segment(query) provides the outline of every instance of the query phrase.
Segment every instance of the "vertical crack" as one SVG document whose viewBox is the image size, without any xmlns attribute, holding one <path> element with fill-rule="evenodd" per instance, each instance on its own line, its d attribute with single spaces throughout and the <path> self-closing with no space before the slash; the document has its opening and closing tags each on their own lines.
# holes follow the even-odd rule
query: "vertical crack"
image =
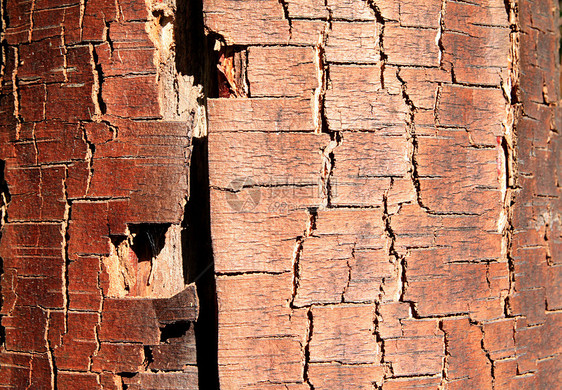
<svg viewBox="0 0 562 390">
<path fill-rule="evenodd" d="M 5 161 L 0 159 L 0 238 L 1 240 L 4 231 L 4 227 L 8 221 L 8 217 L 7 208 L 10 201 L 10 195 L 9 191 L 8 186 L 5 180 Z M 0 257 L 0 309 L 3 308 L 4 301 L 2 291 L 2 283 L 4 276 L 4 263 L 3 258 Z M 5 329 L 2 323 L 2 318 L 3 316 L 0 310 L 0 348 L 4 347 L 5 339 Z"/>
<path fill-rule="evenodd" d="M 85 194 L 88 194 L 89 192 L 91 182 L 94 172 L 93 162 L 95 151 L 95 144 L 91 142 L 88 138 L 87 133 L 85 126 L 82 126 L 83 139 L 87 146 L 86 154 L 85 158 L 87 162 L 88 166 L 88 178 L 87 178 Z M 115 134 L 114 130 L 112 130 L 112 133 Z"/>
<path fill-rule="evenodd" d="M 186 20 L 178 22 L 178 27 L 183 26 L 176 31 L 176 68 L 180 74 L 192 77 L 194 86 L 199 85 L 203 88 L 197 99 L 198 106 L 192 121 L 192 149 L 189 179 L 189 198 L 186 204 L 183 223 L 182 250 L 184 258 L 184 277 L 186 283 L 195 283 L 199 302 L 199 315 L 194 328 L 196 344 L 197 365 L 199 388 L 213 390 L 219 388 L 218 345 L 218 327 L 217 298 L 211 225 L 209 170 L 209 154 L 207 130 L 206 108 L 207 98 L 218 97 L 218 77 L 217 72 L 218 54 L 214 49 L 216 34 L 207 33 L 204 23 L 202 0 L 178 0 L 176 15 Z"/>
<path fill-rule="evenodd" d="M 345 303 L 345 295 L 350 285 L 352 277 L 352 267 L 350 263 L 350 259 L 346 259 L 346 264 L 348 272 L 348 275 L 347 280 L 341 295 L 341 303 Z M 354 243 L 352 249 L 351 253 L 351 257 L 354 261 L 355 259 L 355 252 L 357 243 Z"/>
<path fill-rule="evenodd" d="M 394 184 L 394 180 L 391 178 L 391 184 L 388 190 L 383 193 L 383 209 L 382 220 L 384 228 L 384 233 L 388 241 L 388 255 L 391 262 L 397 266 L 398 270 L 399 296 L 397 297 L 399 301 L 403 301 L 407 286 L 406 273 L 406 263 L 405 256 L 400 256 L 395 247 L 396 237 L 391 226 L 391 216 L 388 210 L 388 193 Z"/>
<path fill-rule="evenodd" d="M 322 199 L 323 205 L 326 207 L 331 207 L 332 188 L 331 184 L 331 180 L 336 161 L 335 158 L 334 151 L 342 142 L 342 138 L 340 132 L 331 132 L 330 135 L 331 140 L 324 149 L 322 155 L 321 183 Z"/>
<path fill-rule="evenodd" d="M 328 0 L 324 0 L 324 6 L 328 13 L 328 18 L 321 33 L 319 35 L 319 39 L 315 49 L 316 53 L 315 60 L 318 79 L 318 86 L 315 91 L 314 96 L 314 103 L 313 120 L 315 128 L 315 134 L 326 133 L 330 134 L 330 141 L 327 146 L 323 149 L 322 156 L 322 165 L 320 177 L 322 204 L 326 207 L 330 207 L 332 194 L 331 179 L 335 165 L 335 160 L 334 149 L 341 144 L 342 138 L 340 132 L 330 132 L 325 112 L 325 97 L 328 86 L 329 78 L 329 66 L 326 60 L 325 49 L 329 32 L 332 27 L 332 11 L 328 5 Z"/>
<path fill-rule="evenodd" d="M 90 43 L 89 45 L 91 61 L 90 63 L 91 65 L 93 76 L 92 95 L 92 99 L 94 106 L 95 111 L 91 119 L 97 121 L 97 122 L 101 121 L 101 117 L 105 112 L 105 104 L 103 101 L 102 95 L 103 73 L 101 67 L 98 63 L 98 59 L 93 44 Z"/>
<path fill-rule="evenodd" d="M 45 200 L 43 196 L 43 168 L 41 167 L 40 166 L 38 170 L 39 174 L 38 193 L 40 199 L 40 203 L 39 208 L 38 206 L 40 216 L 41 216 L 43 212 L 43 208 Z"/>
<path fill-rule="evenodd" d="M 490 352 L 486 349 L 484 339 L 485 335 L 484 330 L 482 324 L 479 323 L 475 324 L 479 327 L 482 334 L 482 336 L 480 344 L 481 348 L 485 354 L 488 361 L 489 361 L 490 365 L 490 372 L 492 381 L 491 386 L 492 384 L 492 390 L 496 389 L 495 388 L 495 371 L 494 362 L 492 358 L 491 357 Z"/>
<path fill-rule="evenodd" d="M 318 37 L 318 41 L 315 47 L 315 55 L 314 60 L 316 68 L 317 80 L 318 85 L 314 92 L 313 106 L 313 121 L 315 129 L 315 133 L 319 134 L 323 132 L 329 132 L 327 121 L 325 115 L 325 97 L 328 86 L 329 76 L 329 66 L 326 59 L 325 49 L 329 33 L 332 28 L 332 11 L 328 4 L 328 0 L 324 0 L 324 6 L 327 10 L 328 16 L 323 28 Z"/>
<path fill-rule="evenodd" d="M 442 0 L 440 12 L 438 22 L 439 25 L 435 40 L 435 42 L 439 49 L 438 57 L 441 70 L 443 68 L 443 58 L 445 49 L 443 42 L 443 34 L 445 30 L 445 17 L 447 0 Z"/>
<path fill-rule="evenodd" d="M 4 44 L 6 43 L 5 36 L 6 31 L 8 23 L 7 18 L 7 8 L 6 6 L 7 0 L 0 0 L 0 42 L 2 45 L 2 59 L 0 76 L 3 76 L 6 62 L 6 57 L 5 48 Z"/>
<path fill-rule="evenodd" d="M 30 10 L 30 17 L 29 15 L 30 20 L 30 24 L 28 36 L 28 42 L 31 43 L 32 41 L 32 36 L 34 25 L 34 18 L 33 20 L 34 13 L 36 6 L 36 0 L 32 0 Z"/>
<path fill-rule="evenodd" d="M 545 230 L 543 238 L 545 246 L 545 260 L 547 265 L 550 266 L 554 266 L 555 263 L 553 262 L 552 257 L 550 246 L 548 243 L 550 239 L 549 234 L 550 236 L 550 224 L 546 222 L 545 226 Z"/>
<path fill-rule="evenodd" d="M 291 298 L 289 302 L 289 307 L 294 309 L 294 302 L 296 298 L 300 280 L 300 257 L 302 253 L 303 248 L 303 244 L 307 237 L 312 236 L 314 230 L 316 230 L 317 216 L 317 209 L 315 208 L 308 209 L 309 217 L 306 227 L 302 236 L 297 237 L 293 253 L 292 262 L 292 294 Z"/>
<path fill-rule="evenodd" d="M 42 109 L 43 107 L 42 114 L 42 120 L 45 121 L 46 119 L 46 111 L 48 98 L 47 87 L 47 83 L 42 83 L 44 91 Z M 23 123 L 23 120 L 22 121 Z"/>
<path fill-rule="evenodd" d="M 34 149 L 35 157 L 35 165 L 39 166 L 39 151 L 37 142 L 36 131 L 37 123 L 33 123 L 32 126 L 32 141 Z"/>
<path fill-rule="evenodd" d="M 447 389 L 448 377 L 448 370 L 450 354 L 448 342 L 448 335 L 444 328 L 444 323 L 442 319 L 439 323 L 439 330 L 443 333 L 444 347 L 444 356 L 442 362 L 441 379 L 440 383 L 438 387 L 439 390 L 443 390 Z"/>
<path fill-rule="evenodd" d="M 314 92 L 313 105 L 313 121 L 315 129 L 315 133 L 319 134 L 323 132 L 327 132 L 327 124 L 324 111 L 325 107 L 325 96 L 327 88 L 328 76 L 328 66 L 326 62 L 325 52 L 325 48 L 328 36 L 328 32 L 331 27 L 331 23 L 328 19 L 319 37 L 318 42 L 315 47 L 315 51 L 314 62 L 316 67 L 317 79 L 318 85 Z"/>
<path fill-rule="evenodd" d="M 439 109 L 442 93 L 443 86 L 442 82 L 439 82 L 437 87 L 436 88 L 435 99 L 433 107 L 433 112 L 434 124 L 437 128 L 440 124 Z"/>
<path fill-rule="evenodd" d="M 143 350 L 144 357 L 142 365 L 143 365 L 143 370 L 145 371 L 149 370 L 150 366 L 154 361 L 154 359 L 152 349 L 150 346 L 145 346 L 144 345 Z"/>
<path fill-rule="evenodd" d="M 418 149 L 418 143 L 415 126 L 415 114 L 417 109 L 407 92 L 407 88 L 406 81 L 400 76 L 400 69 L 397 69 L 396 76 L 401 85 L 402 96 L 406 105 L 409 110 L 408 114 L 405 119 L 407 135 L 407 139 L 409 143 L 409 156 L 408 161 L 410 165 L 409 171 L 412 182 L 415 189 L 417 202 L 420 207 L 427 212 L 429 212 L 429 208 L 423 204 L 421 193 L 421 188 L 419 178 L 418 167 L 416 158 Z"/>
<path fill-rule="evenodd" d="M 101 283 L 102 265 L 102 261 L 103 260 L 99 259 L 99 268 L 97 274 L 97 287 L 98 291 L 101 296 L 100 303 L 99 307 L 97 311 L 97 323 L 94 327 L 94 337 L 96 346 L 93 352 L 89 357 L 88 370 L 90 373 L 92 370 L 94 357 L 97 356 L 101 348 L 101 342 L 99 336 L 99 331 L 101 327 L 104 303 L 104 299 L 102 291 Z M 99 373 L 95 373 L 98 377 L 99 382 Z"/>
<path fill-rule="evenodd" d="M 65 42 L 65 32 L 66 12 L 65 10 L 64 15 L 61 24 L 61 34 L 60 32 L 61 45 L 62 51 L 61 51 L 63 62 L 63 69 L 64 82 L 68 82 L 68 63 L 67 61 L 68 49 Z"/>
<path fill-rule="evenodd" d="M 104 41 L 108 44 L 110 51 L 110 58 L 113 58 L 114 50 L 114 44 L 112 39 L 109 33 L 110 29 L 110 22 L 104 19 L 104 24 L 105 24 L 103 32 L 103 37 Z"/>
<path fill-rule="evenodd" d="M 373 12 L 375 19 L 377 23 L 376 25 L 378 30 L 376 43 L 379 48 L 379 53 L 381 65 L 380 72 L 380 78 L 381 86 L 384 90 L 385 86 L 384 73 L 388 57 L 384 49 L 384 40 L 385 20 L 379 7 L 374 0 L 364 0 Z"/>
<path fill-rule="evenodd" d="M 498 140 L 504 162 L 504 172 L 499 174 L 505 176 L 502 187 L 503 203 L 503 208 L 499 216 L 498 229 L 502 235 L 502 257 L 508 265 L 509 271 L 509 290 L 504 299 L 504 313 L 506 317 L 511 316 L 510 296 L 514 293 L 515 285 L 515 270 L 512 252 L 514 227 L 513 220 L 513 208 L 518 186 L 517 147 L 517 136 L 516 132 L 517 122 L 522 112 L 522 108 L 519 97 L 519 45 L 520 33 L 517 0 L 505 0 L 505 5 L 507 16 L 511 31 L 509 36 L 510 42 L 510 48 L 508 60 L 508 79 L 501 82 L 502 89 L 505 101 L 506 113 L 503 123 L 504 131 L 504 136 Z"/>
<path fill-rule="evenodd" d="M 181 235 L 184 248 L 184 266 L 186 283 L 195 283 L 199 300 L 199 317 L 195 325 L 195 331 L 198 373 L 199 377 L 199 389 L 219 389 L 218 356 L 218 330 L 216 286 L 210 219 L 210 198 L 207 136 L 200 138 L 193 138 L 193 149 L 190 168 L 190 196 L 186 206 L 186 212 L 184 220 L 184 234 Z"/>
<path fill-rule="evenodd" d="M 51 390 L 57 390 L 57 369 L 55 361 L 53 355 L 53 348 L 51 345 L 49 338 L 49 334 L 51 318 L 51 311 L 47 309 L 47 320 L 44 335 L 46 352 L 50 370 L 51 384 Z"/>
<path fill-rule="evenodd" d="M 378 345 L 380 349 L 381 356 L 379 361 L 380 365 L 384 367 L 384 375 L 382 379 L 383 383 L 375 383 L 375 389 L 381 389 L 385 378 L 393 376 L 393 369 L 391 363 L 385 361 L 385 356 L 386 352 L 385 345 L 385 340 L 381 337 L 380 330 L 380 324 L 383 320 L 380 310 L 382 301 L 384 294 L 384 287 L 385 286 L 381 285 L 378 299 L 375 303 L 373 325 L 374 323 L 374 334 Z"/>
<path fill-rule="evenodd" d="M 79 22 L 80 36 L 80 40 L 84 39 L 83 38 L 83 25 L 87 0 L 80 0 L 80 7 Z"/>
<path fill-rule="evenodd" d="M 287 0 L 278 0 L 282 7 L 283 8 L 284 18 L 287 20 L 289 28 L 289 39 L 293 38 L 292 37 L 292 20 L 289 14 L 289 9 L 288 5 Z"/>
<path fill-rule="evenodd" d="M 18 81 L 19 57 L 19 50 L 17 46 L 13 46 L 14 54 L 14 69 L 12 73 L 12 89 L 14 101 L 14 116 L 16 120 L 16 140 L 19 140 L 23 120 L 20 114 L 20 98 Z"/>
<path fill-rule="evenodd" d="M 69 231 L 69 224 L 71 216 L 71 202 L 68 198 L 68 188 L 67 184 L 68 176 L 68 168 L 66 165 L 65 168 L 63 182 L 63 200 L 65 204 L 65 207 L 63 219 L 60 230 L 62 238 L 61 247 L 61 253 L 63 261 L 62 264 L 62 282 L 63 300 L 64 322 L 64 332 L 68 333 L 68 319 L 69 297 L 69 280 L 68 267 L 70 262 L 69 257 L 69 242 L 70 238 Z"/>
<path fill-rule="evenodd" d="M 315 389 L 313 385 L 310 381 L 309 375 L 310 357 L 310 344 L 313 334 L 314 329 L 312 308 L 310 306 L 307 311 L 307 325 L 306 341 L 303 349 L 304 351 L 304 357 L 303 378 L 304 382 L 309 386 L 310 390 L 314 390 Z"/>
<path fill-rule="evenodd" d="M 303 237 L 297 237 L 293 253 L 292 260 L 292 294 L 291 299 L 289 303 L 289 307 L 294 308 L 294 301 L 295 301 L 299 285 L 300 275 L 300 267 L 299 262 L 303 247 Z"/>
</svg>

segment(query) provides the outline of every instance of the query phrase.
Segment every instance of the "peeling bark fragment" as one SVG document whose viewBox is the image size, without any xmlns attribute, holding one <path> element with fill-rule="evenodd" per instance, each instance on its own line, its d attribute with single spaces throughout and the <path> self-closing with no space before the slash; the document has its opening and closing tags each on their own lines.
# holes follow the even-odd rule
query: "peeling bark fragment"
<svg viewBox="0 0 562 390">
<path fill-rule="evenodd" d="M 222 44 L 218 54 L 219 60 L 217 65 L 218 73 L 218 87 L 219 91 L 218 95 L 220 98 L 237 97 L 247 97 L 249 94 L 249 89 L 247 72 L 248 54 L 247 50 L 236 48 L 232 46 L 224 46 Z"/>
</svg>

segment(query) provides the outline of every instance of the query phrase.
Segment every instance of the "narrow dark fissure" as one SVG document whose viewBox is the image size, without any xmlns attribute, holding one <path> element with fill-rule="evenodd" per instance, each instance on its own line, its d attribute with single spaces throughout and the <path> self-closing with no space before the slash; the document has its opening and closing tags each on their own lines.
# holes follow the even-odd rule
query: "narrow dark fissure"
<svg viewBox="0 0 562 390">
<path fill-rule="evenodd" d="M 6 217 L 5 212 L 7 204 L 5 203 L 9 202 L 9 193 L 7 184 L 5 180 L 5 161 L 0 159 L 0 206 L 4 212 L 1 216 L 2 220 L 0 226 L 3 226 Z M 4 73 L 6 70 L 6 59 L 8 48 L 7 41 L 3 38 L 0 44 L 0 102 L 7 97 L 3 89 L 4 85 Z M 4 301 L 3 299 L 2 284 L 4 273 L 4 262 L 2 257 L 0 257 L 0 348 L 4 346 L 5 340 L 5 329 L 2 323 L 3 316 L 2 311 Z M 4 37 L 5 30 L 9 22 L 6 6 L 6 1 L 2 1 L 0 4 L 0 36 Z M 2 237 L 3 228 L 0 232 L 0 241 Z"/>
<path fill-rule="evenodd" d="M 152 349 L 150 346 L 145 346 L 143 347 L 144 351 L 144 357 L 145 355 L 144 362 L 145 369 L 148 369 L 151 363 L 155 362 L 154 361 Z"/>
<path fill-rule="evenodd" d="M 195 283 L 199 300 L 199 316 L 194 328 L 196 342 L 199 389 L 219 389 L 218 362 L 218 334 L 216 289 L 210 220 L 210 197 L 208 155 L 208 144 L 206 135 L 192 138 L 192 150 L 190 168 L 190 176 L 189 199 L 186 205 L 182 237 L 184 260 L 184 277 L 186 283 Z M 177 19 L 175 28 L 176 46 L 176 68 L 180 74 L 193 76 L 195 85 L 203 85 L 203 95 L 199 100 L 199 104 L 205 106 L 207 97 L 218 97 L 217 74 L 217 54 L 214 50 L 215 36 L 206 34 L 204 25 L 202 0 L 177 0 Z"/>
<path fill-rule="evenodd" d="M 0 225 L 2 228 L 6 220 L 7 216 L 6 211 L 6 207 L 10 200 L 10 195 L 7 184 L 5 180 L 5 161 L 0 159 L 0 208 L 2 209 Z M 3 305 L 2 281 L 4 274 L 4 264 L 3 259 L 4 258 L 0 257 L 0 309 Z M 2 318 L 3 316 L 0 312 L 0 347 L 4 345 L 5 341 L 5 329 L 2 323 Z M 3 232 L 3 228 L 0 231 L 0 239 L 2 238 Z"/>
<path fill-rule="evenodd" d="M 0 312 L 0 347 L 4 346 L 5 340 L 5 329 L 2 323 L 3 316 Z M 2 307 L 3 303 L 3 299 L 2 292 L 1 283 L 3 276 L 4 271 L 3 268 L 3 260 L 0 256 L 0 307 Z"/>
<path fill-rule="evenodd" d="M 100 115 L 106 114 L 107 110 L 107 106 L 102 97 L 102 89 L 104 81 L 104 76 L 102 68 L 99 62 L 97 53 L 95 49 L 93 49 L 92 54 L 94 65 L 94 69 L 97 74 L 98 82 L 98 87 L 96 96 L 98 105 L 100 109 Z"/>
<path fill-rule="evenodd" d="M 219 389 L 218 368 L 218 333 L 216 289 L 213 254 L 211 238 L 210 213 L 210 193 L 209 188 L 208 147 L 206 138 L 193 138 L 193 149 L 190 173 L 190 198 L 187 204 L 185 217 L 186 227 L 183 239 L 184 249 L 184 266 L 186 283 L 195 283 L 199 300 L 199 317 L 195 327 L 195 332 L 199 381 L 199 389 Z"/>
</svg>

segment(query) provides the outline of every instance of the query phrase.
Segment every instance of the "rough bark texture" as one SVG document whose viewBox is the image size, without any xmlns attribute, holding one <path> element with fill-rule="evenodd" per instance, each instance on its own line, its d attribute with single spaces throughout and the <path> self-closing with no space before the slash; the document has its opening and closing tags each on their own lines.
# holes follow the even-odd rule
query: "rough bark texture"
<svg viewBox="0 0 562 390">
<path fill-rule="evenodd" d="M 106 0 L 70 1 L 3 1 L 2 81 L 0 150 L 3 173 L 1 268 L 2 321 L 0 355 L 0 388 L 28 389 L 132 389 L 197 388 L 197 374 L 194 326 L 198 311 L 194 286 L 183 283 L 182 226 L 187 195 L 191 136 L 198 92 L 190 78 L 177 73 L 172 28 L 177 25 L 175 3 Z"/>
<path fill-rule="evenodd" d="M 205 25 L 226 45 L 247 53 L 247 62 L 230 77 L 236 88 L 208 102 L 212 234 L 218 299 L 218 361 L 221 389 L 404 389 L 411 388 L 488 389 L 553 388 L 562 378 L 559 329 L 562 324 L 560 295 L 561 273 L 560 124 L 557 45 L 557 5 L 554 1 L 348 0 L 282 0 L 258 1 L 204 0 Z"/>
<path fill-rule="evenodd" d="M 0 388 L 13 389 L 237 389 L 271 390 L 342 389 L 555 389 L 562 380 L 560 329 L 562 325 L 562 242 L 560 150 L 562 118 L 559 105 L 558 4 L 553 0 L 312 0 L 63 0 L 3 0 L 0 118 L 1 261 Z M 207 47 L 202 28 L 214 45 Z"/>
</svg>

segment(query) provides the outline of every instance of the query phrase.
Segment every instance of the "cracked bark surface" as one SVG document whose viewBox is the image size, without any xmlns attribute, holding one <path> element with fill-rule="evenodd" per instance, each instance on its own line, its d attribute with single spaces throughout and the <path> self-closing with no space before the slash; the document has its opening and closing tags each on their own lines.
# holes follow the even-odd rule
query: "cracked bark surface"
<svg viewBox="0 0 562 390">
<path fill-rule="evenodd" d="M 219 337 L 218 361 L 221 389 L 264 389 L 548 388 L 561 375 L 560 342 L 531 342 L 556 338 L 551 329 L 560 326 L 559 289 L 560 269 L 553 258 L 560 254 L 559 105 L 556 17 L 558 5 L 553 1 L 488 1 L 298 0 L 243 2 L 219 0 L 204 2 L 205 26 L 228 43 L 262 55 L 247 57 L 248 97 L 208 99 L 212 235 L 216 263 Z M 234 209 L 228 199 L 257 199 L 246 210 Z M 238 176 L 252 185 L 233 188 L 227 184 Z M 314 228 L 305 228 L 312 215 Z"/>
<path fill-rule="evenodd" d="M 0 123 L 1 264 L 0 389 L 292 389 L 517 389 L 556 388 L 562 374 L 561 344 L 557 336 L 562 325 L 562 198 L 560 194 L 560 112 L 558 5 L 554 0 L 205 0 L 201 2 L 136 0 L 2 1 Z"/>
<path fill-rule="evenodd" d="M 56 1 L 2 1 L 2 49 L 1 132 L 2 186 L 1 292 L 0 389 L 89 389 L 198 388 L 194 327 L 199 312 L 195 287 L 185 283 L 182 236 L 188 190 L 192 134 L 197 131 L 200 88 L 192 77 L 177 69 L 184 65 L 175 52 L 174 28 L 183 28 L 176 2 Z"/>
</svg>

